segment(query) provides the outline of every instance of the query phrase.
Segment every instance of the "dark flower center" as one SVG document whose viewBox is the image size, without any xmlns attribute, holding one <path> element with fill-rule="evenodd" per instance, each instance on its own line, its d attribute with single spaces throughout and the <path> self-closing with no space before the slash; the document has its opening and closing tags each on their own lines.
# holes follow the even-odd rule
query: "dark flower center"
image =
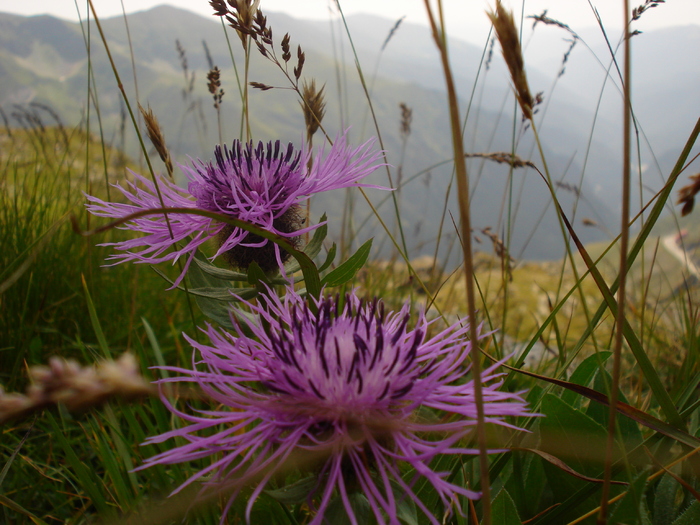
<svg viewBox="0 0 700 525">
<path fill-rule="evenodd" d="M 240 243 L 224 253 L 224 259 L 232 266 L 246 271 L 251 263 L 255 262 L 266 273 L 271 273 L 279 268 L 275 251 L 275 244 L 271 241 L 260 247 L 243 246 L 249 244 L 257 244 L 263 242 L 264 238 L 256 234 L 248 233 Z M 279 232 L 287 234 L 295 232 L 301 228 L 303 219 L 298 206 L 292 206 L 281 216 L 273 220 L 273 228 Z M 218 240 L 220 247 L 233 232 L 235 227 L 227 224 L 219 233 Z M 288 242 L 295 248 L 299 248 L 300 237 L 287 237 Z M 290 254 L 280 247 L 280 257 L 283 263 L 289 260 Z"/>
</svg>

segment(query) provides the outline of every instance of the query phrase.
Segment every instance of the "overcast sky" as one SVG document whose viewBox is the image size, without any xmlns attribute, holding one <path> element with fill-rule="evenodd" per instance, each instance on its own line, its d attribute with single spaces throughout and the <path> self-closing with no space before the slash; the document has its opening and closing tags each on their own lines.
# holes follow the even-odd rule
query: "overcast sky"
<svg viewBox="0 0 700 525">
<path fill-rule="evenodd" d="M 448 29 L 453 36 L 477 42 L 483 42 L 483 36 L 488 29 L 484 12 L 495 4 L 495 0 L 444 0 Z M 568 24 L 576 30 L 597 25 L 587 0 L 503 0 L 504 5 L 514 10 L 518 18 L 525 2 L 525 15 L 538 14 L 547 8 L 549 16 Z M 692 24 L 700 25 L 700 0 L 667 0 L 664 4 L 648 11 L 635 24 L 635 29 L 647 31 L 663 27 Z M 394 20 L 405 15 L 407 21 L 426 25 L 425 9 L 423 0 L 341 0 L 341 7 L 346 15 L 362 12 L 375 14 Z M 0 10 L 24 15 L 47 14 L 73 20 L 78 20 L 78 9 L 84 18 L 86 11 L 87 0 L 0 0 Z M 335 0 L 261 0 L 261 8 L 265 11 L 281 11 L 298 18 L 328 19 L 329 15 L 329 4 L 335 4 Z M 212 16 L 212 10 L 207 0 L 123 0 L 123 6 L 127 13 L 148 9 L 159 4 L 167 3 L 196 12 L 204 16 Z M 622 24 L 622 0 L 591 0 L 592 4 L 597 8 L 607 28 L 620 28 Z M 122 0 L 93 0 L 99 17 L 115 16 L 122 14 Z M 631 7 L 644 3 L 644 0 L 630 0 Z"/>
</svg>

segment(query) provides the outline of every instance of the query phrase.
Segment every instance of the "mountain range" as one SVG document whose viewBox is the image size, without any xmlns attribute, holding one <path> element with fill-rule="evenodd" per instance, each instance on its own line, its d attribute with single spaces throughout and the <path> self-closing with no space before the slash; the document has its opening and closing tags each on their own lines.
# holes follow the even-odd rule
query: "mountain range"
<svg viewBox="0 0 700 525">
<path fill-rule="evenodd" d="M 331 137 L 349 128 L 348 137 L 358 143 L 377 134 L 355 64 L 357 58 L 366 80 L 395 185 L 400 175 L 405 185 L 397 196 L 410 256 L 433 253 L 451 177 L 451 142 L 443 73 L 435 46 L 426 27 L 402 23 L 388 39 L 396 21 L 363 14 L 347 17 L 348 36 L 342 23 L 301 20 L 279 13 L 266 13 L 277 51 L 283 35 L 289 32 L 294 57 L 299 44 L 306 55 L 303 77 L 325 86 L 326 114 L 323 124 Z M 605 80 L 610 55 L 606 48 L 577 44 L 571 51 L 564 74 L 558 76 L 571 35 L 557 28 L 545 27 L 534 32 L 524 52 L 532 92 L 544 92 L 537 123 L 546 161 L 566 213 L 574 219 L 583 241 L 601 240 L 617 229 L 621 163 L 621 115 L 619 85 L 614 68 Z M 151 107 L 160 121 L 173 154 L 182 163 L 191 158 L 210 159 L 218 139 L 216 113 L 206 86 L 207 54 L 221 70 L 225 94 L 222 107 L 223 141 L 229 143 L 240 136 L 241 106 L 238 86 L 243 82 L 244 59 L 237 33 L 225 30 L 217 17 L 206 18 L 167 5 L 126 16 L 101 20 L 108 45 L 129 100 Z M 48 123 L 54 118 L 36 102 L 49 107 L 68 125 L 88 124 L 94 134 L 101 122 L 104 139 L 124 149 L 135 159 L 139 154 L 134 132 L 125 121 L 125 105 L 94 22 L 78 24 L 47 16 L 24 17 L 0 13 L 0 106 L 8 125 L 29 125 L 28 115 L 35 114 Z M 640 126 L 640 171 L 645 199 L 659 189 L 700 113 L 700 64 L 683 58 L 682 49 L 694 49 L 700 37 L 698 25 L 635 35 L 633 103 Z M 515 170 L 511 177 L 507 166 L 475 158 L 469 160 L 474 230 L 488 227 L 510 241 L 511 253 L 518 258 L 551 259 L 563 256 L 563 244 L 547 187 L 534 170 Z M 468 152 L 479 154 L 516 149 L 518 155 L 544 168 L 530 129 L 524 127 L 513 101 L 511 84 L 498 45 L 478 47 L 453 37 L 448 43 L 463 115 L 469 114 L 464 133 Z M 250 90 L 251 128 L 255 139 L 302 142 L 304 123 L 297 96 L 281 71 L 252 48 L 249 80 L 275 86 L 269 91 Z M 376 234 L 375 250 L 388 255 L 391 247 L 365 205 L 356 194 L 355 222 L 360 240 Z M 333 192 L 313 198 L 313 213 L 329 212 L 331 227 L 340 219 L 346 198 L 344 192 Z M 385 192 L 369 191 L 369 196 L 393 232 L 395 212 Z M 400 103 L 412 108 L 411 132 L 404 145 L 400 129 Z M 443 231 L 454 231 L 451 217 L 459 217 L 452 187 Z M 378 170 L 371 182 L 389 186 L 385 170 Z M 439 255 L 449 257 L 448 235 L 442 239 Z M 580 218 L 593 219 L 600 228 L 581 227 Z M 88 112 L 88 84 L 91 88 L 91 104 Z M 503 226 L 510 215 L 510 231 Z"/>
</svg>

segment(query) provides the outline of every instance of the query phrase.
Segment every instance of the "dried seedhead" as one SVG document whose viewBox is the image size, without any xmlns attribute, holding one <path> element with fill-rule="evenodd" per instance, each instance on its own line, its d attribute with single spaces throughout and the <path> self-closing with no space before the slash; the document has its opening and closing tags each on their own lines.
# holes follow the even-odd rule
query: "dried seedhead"
<svg viewBox="0 0 700 525">
<path fill-rule="evenodd" d="M 247 50 L 248 44 L 248 37 L 252 37 L 255 41 L 265 33 L 266 19 L 258 8 L 260 0 L 210 0 L 210 5 L 214 10 L 215 15 L 225 18 L 229 24 L 238 34 L 244 48 Z M 261 28 L 259 21 L 264 22 Z"/>
<path fill-rule="evenodd" d="M 487 12 L 502 48 L 502 52 L 510 73 L 514 86 L 516 97 L 526 119 L 531 120 L 533 115 L 534 100 L 530 92 L 524 67 L 524 62 L 518 32 L 512 14 L 505 9 L 499 0 L 496 0 L 496 12 Z"/>
<path fill-rule="evenodd" d="M 401 112 L 401 122 L 400 133 L 405 141 L 411 133 L 412 115 L 412 108 L 411 108 L 402 102 L 399 105 Z"/>
<path fill-rule="evenodd" d="M 156 117 L 150 107 L 146 110 L 139 103 L 139 109 L 145 121 L 147 134 L 150 140 L 166 167 L 167 172 L 171 179 L 173 178 L 173 163 L 168 148 L 167 148 L 163 132 Z"/>
<path fill-rule="evenodd" d="M 683 204 L 680 215 L 685 216 L 691 213 L 694 207 L 694 201 L 695 197 L 700 191 L 700 173 L 690 176 L 691 183 L 679 189 L 677 204 Z"/>
<path fill-rule="evenodd" d="M 260 0 L 210 0 L 210 4 L 214 10 L 215 15 L 225 18 L 229 26 L 237 31 L 246 51 L 251 38 L 255 46 L 262 55 L 271 61 L 281 69 L 293 85 L 295 90 L 300 91 L 298 82 L 301 76 L 306 56 L 299 45 L 297 51 L 297 63 L 293 70 L 293 78 L 289 75 L 287 66 L 292 57 L 290 38 L 289 34 L 285 34 L 281 42 L 282 55 L 280 61 L 274 47 L 272 28 L 268 26 L 267 18 L 258 7 Z M 272 88 L 261 83 L 250 84 L 257 88 L 265 90 Z"/>
<path fill-rule="evenodd" d="M 259 89 L 263 91 L 269 90 L 274 88 L 273 86 L 267 85 L 263 83 L 253 81 L 248 84 L 255 89 Z"/>
<path fill-rule="evenodd" d="M 297 53 L 297 65 L 293 70 L 295 78 L 298 81 L 301 75 L 305 61 L 305 55 L 300 46 L 298 46 Z"/>
<path fill-rule="evenodd" d="M 92 366 L 83 367 L 76 362 L 55 357 L 49 360 L 48 366 L 32 366 L 29 370 L 29 375 L 32 382 L 25 394 L 7 393 L 0 387 L 0 425 L 6 421 L 27 415 L 42 408 L 60 403 L 64 405 L 70 410 L 82 410 L 96 405 L 111 397 L 118 396 L 133 398 L 155 394 L 153 387 L 141 376 L 137 362 L 131 354 L 123 354 L 117 361 L 104 361 Z"/>
<path fill-rule="evenodd" d="M 556 186 L 566 191 L 573 193 L 578 197 L 580 197 L 581 193 L 580 189 L 577 185 L 566 183 L 564 182 L 559 181 L 555 182 Z"/>
<path fill-rule="evenodd" d="M 499 163 L 503 163 L 511 165 L 514 168 L 531 167 L 529 168 L 537 169 L 534 163 L 522 159 L 516 155 L 506 152 L 494 152 L 492 153 L 474 153 L 465 155 L 466 158 L 481 158 L 493 161 Z"/>
<path fill-rule="evenodd" d="M 512 271 L 515 265 L 515 259 L 510 255 L 506 246 L 497 234 L 492 231 L 491 227 L 487 227 L 480 230 L 482 234 L 490 239 L 495 253 L 501 260 L 502 264 L 505 269 L 510 281 L 513 281 Z"/>
<path fill-rule="evenodd" d="M 318 129 L 325 114 L 324 86 L 317 90 L 315 80 L 312 79 L 310 82 L 304 81 L 301 94 L 302 100 L 300 103 L 303 113 L 305 121 L 307 136 L 310 137 L 314 135 Z"/>
<path fill-rule="evenodd" d="M 387 37 L 381 47 L 380 53 L 381 52 L 383 52 L 388 44 L 395 34 L 406 17 L 405 15 L 398 19 L 397 21 L 390 31 Z"/>
<path fill-rule="evenodd" d="M 546 25 L 552 25 L 563 29 L 569 33 L 576 38 L 579 36 L 570 28 L 570 26 L 562 22 L 552 18 L 547 15 L 548 10 L 544 9 L 541 15 L 530 15 L 526 17 L 534 20 L 532 28 L 534 30 L 538 23 L 542 23 Z"/>
<path fill-rule="evenodd" d="M 210 93 L 212 94 L 214 102 L 214 107 L 218 110 L 220 107 L 224 93 L 223 89 L 221 88 L 220 71 L 216 65 L 208 72 L 207 77 L 208 82 L 207 85 Z"/>
<path fill-rule="evenodd" d="M 288 63 L 291 58 L 290 41 L 290 37 L 289 33 L 286 33 L 281 42 L 281 46 L 283 53 L 282 57 L 284 62 Z"/>
<path fill-rule="evenodd" d="M 646 0 L 645 3 L 637 7 L 632 10 L 632 21 L 638 20 L 644 12 L 651 8 L 656 7 L 661 4 L 665 3 L 665 0 Z"/>
<path fill-rule="evenodd" d="M 491 63 L 493 58 L 493 51 L 495 44 L 496 38 L 492 37 L 490 40 L 489 44 L 488 51 L 484 65 L 485 72 L 486 70 L 487 72 L 490 68 Z"/>
<path fill-rule="evenodd" d="M 573 49 L 580 38 L 570 27 L 571 26 L 547 16 L 547 10 L 545 10 L 539 15 L 531 15 L 527 17 L 534 20 L 532 29 L 534 30 L 538 23 L 542 23 L 546 25 L 556 26 L 568 32 L 572 37 L 569 41 L 570 45 L 564 55 L 558 77 L 560 77 L 564 74 L 566 65 Z"/>
</svg>

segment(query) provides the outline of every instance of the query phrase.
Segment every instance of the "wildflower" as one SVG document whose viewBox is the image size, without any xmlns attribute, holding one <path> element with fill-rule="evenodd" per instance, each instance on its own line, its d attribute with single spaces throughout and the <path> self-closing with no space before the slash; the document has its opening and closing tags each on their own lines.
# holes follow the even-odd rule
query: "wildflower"
<svg viewBox="0 0 700 525">
<path fill-rule="evenodd" d="M 186 338 L 201 355 L 202 370 L 167 368 L 182 375 L 161 381 L 196 381 L 221 408 L 189 414 L 168 404 L 169 408 L 190 425 L 148 439 L 146 444 L 161 443 L 173 437 L 184 437 L 189 443 L 148 458 L 140 469 L 157 464 L 174 464 L 213 455 L 212 463 L 185 482 L 176 492 L 196 480 L 209 476 L 203 484 L 214 489 L 228 486 L 234 489 L 222 516 L 222 523 L 243 482 L 258 481 L 245 510 L 249 522 L 252 506 L 270 478 L 299 450 L 322 459 L 307 501 L 312 512 L 310 524 L 321 524 L 333 498 L 341 500 L 352 524 L 359 522 L 349 501 L 362 492 L 379 523 L 398 523 L 397 508 L 402 498 L 413 501 L 434 524 L 439 522 L 411 489 L 420 476 L 431 483 L 447 509 L 459 504 L 456 495 L 478 498 L 480 494 L 450 482 L 446 473 L 432 471 L 429 462 L 439 454 L 478 454 L 478 450 L 462 446 L 477 422 L 473 383 L 465 380 L 469 350 L 468 326 L 455 325 L 428 339 L 429 322 L 420 314 L 415 328 L 409 329 L 409 305 L 388 314 L 380 300 L 363 301 L 353 292 L 344 297 L 312 299 L 313 308 L 291 290 L 283 299 L 261 295 L 261 304 L 251 306 L 259 321 L 250 325 L 252 336 L 239 329 L 235 335 L 206 327 L 209 345 Z M 495 365 L 482 372 L 485 421 L 512 428 L 505 416 L 530 416 L 519 394 L 500 391 Z M 414 478 L 407 482 L 402 478 L 402 462 L 413 469 Z M 430 421 L 418 415 L 419 408 L 439 416 Z"/>
<path fill-rule="evenodd" d="M 89 195 L 87 208 L 94 215 L 119 219 L 139 211 L 169 207 L 181 207 L 211 211 L 254 224 L 270 232 L 286 238 L 294 245 L 301 234 L 316 229 L 319 225 L 303 227 L 297 206 L 316 193 L 353 186 L 378 187 L 358 182 L 378 168 L 381 151 L 371 151 L 372 140 L 357 148 L 346 146 L 345 136 L 340 136 L 325 157 L 323 149 L 319 151 L 308 168 L 311 152 L 295 150 L 291 142 L 285 149 L 279 141 L 265 145 L 235 141 L 230 148 L 216 146 L 214 162 L 195 161 L 192 167 L 180 166 L 189 180 L 187 190 L 161 176 L 157 176 L 158 190 L 154 183 L 137 174 L 134 183 L 128 182 L 128 188 L 118 187 L 130 203 L 107 202 Z M 218 239 L 219 247 L 214 257 L 223 255 L 232 265 L 245 269 L 254 260 L 267 272 L 274 270 L 290 256 L 268 240 L 222 222 L 194 214 L 171 213 L 167 215 L 156 214 L 134 219 L 126 223 L 125 228 L 141 232 L 144 236 L 115 243 L 106 243 L 125 253 L 113 254 L 107 258 L 115 264 L 128 261 L 156 264 L 165 261 L 174 261 L 184 255 L 188 256 L 184 271 L 175 284 L 181 280 L 197 248 L 210 239 Z"/>
</svg>

